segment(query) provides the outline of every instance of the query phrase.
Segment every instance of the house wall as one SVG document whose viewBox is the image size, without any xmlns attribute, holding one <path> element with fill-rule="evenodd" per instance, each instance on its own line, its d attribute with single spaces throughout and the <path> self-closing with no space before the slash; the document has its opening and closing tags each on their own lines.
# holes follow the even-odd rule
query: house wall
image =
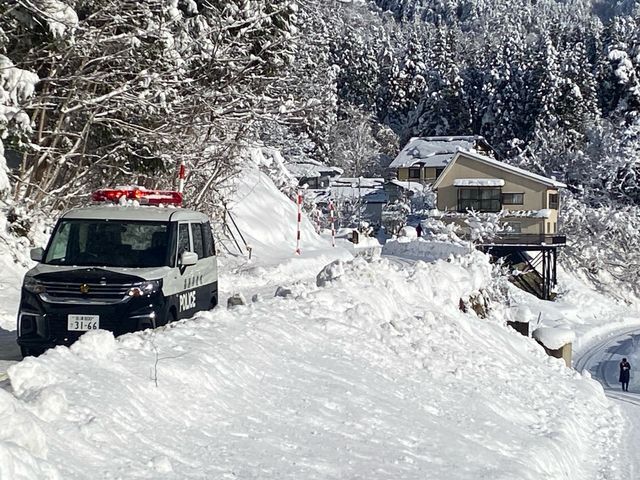
<svg viewBox="0 0 640 480">
<path fill-rule="evenodd" d="M 423 183 L 433 184 L 436 179 L 436 167 L 425 167 L 420 169 L 420 179 L 409 178 L 409 168 L 405 167 L 397 168 L 397 179 L 404 181 L 419 181 Z"/>
<path fill-rule="evenodd" d="M 384 205 L 383 203 L 366 203 L 365 208 L 363 213 L 363 217 L 371 223 L 375 225 L 382 225 L 382 213 Z"/>
<path fill-rule="evenodd" d="M 442 179 L 437 192 L 437 208 L 442 211 L 456 211 L 458 202 L 458 188 L 453 185 L 455 179 L 474 178 L 497 178 L 505 180 L 505 184 L 502 188 L 502 193 L 524 193 L 524 203 L 520 205 L 503 205 L 503 210 L 528 211 L 535 211 L 548 208 L 549 202 L 549 194 L 558 193 L 557 189 L 550 189 L 546 186 L 538 182 L 495 167 L 461 155 L 456 162 Z M 559 229 L 557 225 L 558 217 L 558 210 L 551 210 L 549 218 L 512 218 L 503 220 L 507 222 L 519 222 L 521 226 L 521 233 L 533 234 L 548 233 L 557 233 Z"/>
</svg>

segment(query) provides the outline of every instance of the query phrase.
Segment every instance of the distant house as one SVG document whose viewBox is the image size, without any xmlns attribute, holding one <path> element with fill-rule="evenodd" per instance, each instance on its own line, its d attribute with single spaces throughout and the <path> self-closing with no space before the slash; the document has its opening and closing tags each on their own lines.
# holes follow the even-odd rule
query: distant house
<svg viewBox="0 0 640 480">
<path fill-rule="evenodd" d="M 560 205 L 559 191 L 567 185 L 554 179 L 535 174 L 477 153 L 458 151 L 432 186 L 437 195 L 437 208 L 440 216 L 444 221 L 461 225 L 463 234 L 471 232 L 468 222 L 471 216 L 482 217 L 476 213 L 500 213 L 499 221 L 509 227 L 503 232 L 496 233 L 486 238 L 473 239 L 478 248 L 490 254 L 495 258 L 501 258 L 515 273 L 510 279 L 515 285 L 545 300 L 553 299 L 552 287 L 557 284 L 557 249 L 566 245 L 566 237 L 560 234 L 558 225 Z"/>
<path fill-rule="evenodd" d="M 380 225 L 382 221 L 382 212 L 383 208 L 388 202 L 388 197 L 384 189 L 384 178 L 353 178 L 341 177 L 332 180 L 330 188 L 331 193 L 331 197 L 339 206 L 349 204 L 360 211 L 361 219 L 366 221 L 374 225 Z"/>
<path fill-rule="evenodd" d="M 422 193 L 425 188 L 424 184 L 417 182 L 402 181 L 402 180 L 393 179 L 384 183 L 384 189 L 387 194 L 389 203 L 392 203 L 406 195 L 407 196 L 411 196 L 416 193 Z"/>
<path fill-rule="evenodd" d="M 481 154 L 461 151 L 457 152 L 432 186 L 437 193 L 437 209 L 453 219 L 470 211 L 481 212 L 503 212 L 503 219 L 509 226 L 512 233 L 518 235 L 554 235 L 558 233 L 559 189 L 567 187 L 563 183 L 496 160 Z"/>
<path fill-rule="evenodd" d="M 317 190 L 329 188 L 331 179 L 341 175 L 344 171 L 338 167 L 328 166 L 314 160 L 306 159 L 306 160 L 285 164 L 286 168 L 293 176 L 297 178 L 300 186 L 306 185 L 309 189 Z"/>
<path fill-rule="evenodd" d="M 458 136 L 444 137 L 439 136 L 435 137 L 416 137 L 411 139 L 388 167 L 395 172 L 397 180 L 410 183 L 415 182 L 432 184 L 444 170 L 458 151 L 476 152 L 483 154 L 489 154 L 493 152 L 491 147 L 482 136 Z"/>
</svg>

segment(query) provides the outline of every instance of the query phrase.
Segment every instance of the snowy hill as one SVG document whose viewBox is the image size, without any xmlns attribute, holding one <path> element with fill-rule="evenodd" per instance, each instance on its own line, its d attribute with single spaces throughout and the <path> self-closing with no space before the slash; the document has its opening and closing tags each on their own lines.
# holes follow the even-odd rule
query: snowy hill
<svg viewBox="0 0 640 480">
<path fill-rule="evenodd" d="M 0 390 L 0 479 L 175 478 L 296 478 L 570 479 L 613 478 L 623 423 L 618 408 L 610 404 L 598 383 L 548 357 L 532 339 L 523 337 L 504 325 L 513 308 L 494 302 L 487 319 L 460 310 L 459 303 L 481 292 L 495 299 L 508 287 L 498 276 L 484 255 L 467 249 L 406 239 L 387 248 L 390 257 L 368 260 L 331 246 L 309 230 L 304 235 L 313 245 L 310 255 L 295 256 L 282 238 L 270 236 L 269 227 L 289 215 L 293 205 L 256 171 L 239 190 L 240 195 L 249 184 L 261 190 L 249 207 L 236 209 L 239 224 L 248 226 L 258 255 L 251 261 L 228 257 L 223 262 L 225 292 L 259 293 L 258 301 L 228 310 L 222 306 L 165 328 L 114 338 L 106 331 L 91 332 L 70 348 L 59 347 L 38 358 L 28 358 L 10 367 L 11 390 Z M 316 284 L 316 274 L 335 257 L 343 258 L 332 265 L 323 287 Z M 518 302 L 537 310 L 537 302 L 524 293 Z M 287 297 L 273 297 L 277 285 L 291 289 Z M 554 315 L 561 310 L 546 302 Z"/>
<path fill-rule="evenodd" d="M 369 263 L 361 258 L 344 265 L 344 274 L 324 289 L 309 283 L 296 284 L 293 297 L 271 299 L 232 310 L 218 309 L 162 330 L 115 339 L 107 331 L 87 335 L 70 349 L 60 347 L 38 359 L 30 358 L 9 369 L 15 397 L 0 391 L 3 404 L 3 478 L 62 478 L 117 477 L 127 471 L 127 478 L 470 478 L 593 478 L 611 462 L 610 447 L 620 434 L 621 419 L 610 409 L 599 385 L 565 368 L 559 361 L 548 359 L 532 340 L 519 336 L 495 318 L 484 320 L 458 311 L 457 300 L 490 283 L 491 266 L 478 254 L 403 269 L 385 259 Z"/>
</svg>

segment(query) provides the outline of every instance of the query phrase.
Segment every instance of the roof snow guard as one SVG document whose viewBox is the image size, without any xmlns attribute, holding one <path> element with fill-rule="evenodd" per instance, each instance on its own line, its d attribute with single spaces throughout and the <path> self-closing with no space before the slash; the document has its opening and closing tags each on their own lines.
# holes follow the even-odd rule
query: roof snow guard
<svg viewBox="0 0 640 480">
<path fill-rule="evenodd" d="M 182 205 L 182 193 L 175 191 L 149 190 L 143 187 L 117 187 L 113 189 L 103 189 L 93 192 L 92 196 L 92 200 L 96 202 L 109 202 L 121 204 L 127 200 L 138 201 L 140 205 Z"/>
</svg>

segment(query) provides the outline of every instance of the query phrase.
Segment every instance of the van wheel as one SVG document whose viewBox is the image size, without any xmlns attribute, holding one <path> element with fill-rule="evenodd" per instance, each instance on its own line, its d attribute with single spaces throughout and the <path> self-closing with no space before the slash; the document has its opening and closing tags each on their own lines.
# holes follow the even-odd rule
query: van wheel
<svg viewBox="0 0 640 480">
<path fill-rule="evenodd" d="M 20 348 L 23 358 L 30 356 L 36 357 L 41 355 L 44 353 L 45 349 L 41 347 L 32 347 L 30 348 L 22 346 Z"/>
<path fill-rule="evenodd" d="M 208 310 L 212 310 L 213 309 L 217 306 L 218 302 L 217 296 L 213 296 L 211 299 L 210 304 Z"/>
</svg>

